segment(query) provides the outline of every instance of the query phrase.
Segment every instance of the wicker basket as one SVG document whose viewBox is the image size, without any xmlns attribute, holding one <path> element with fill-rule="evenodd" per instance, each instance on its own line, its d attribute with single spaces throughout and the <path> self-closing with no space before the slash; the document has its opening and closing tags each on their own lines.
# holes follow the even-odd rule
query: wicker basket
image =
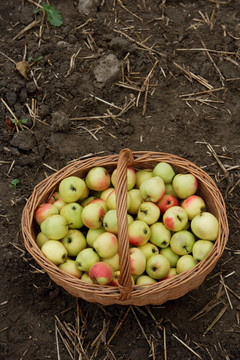
<svg viewBox="0 0 240 360">
<path fill-rule="evenodd" d="M 62 287 L 73 296 L 82 298 L 90 302 L 95 302 L 105 305 L 119 304 L 124 305 L 133 304 L 139 306 L 149 304 L 162 304 L 168 300 L 177 299 L 200 285 L 215 266 L 225 247 L 228 237 L 228 225 L 225 206 L 221 193 L 212 179 L 201 169 L 187 160 L 171 154 L 156 152 L 133 152 L 128 149 L 123 149 L 119 155 L 112 155 L 100 157 L 95 157 L 85 160 L 77 161 L 63 168 L 37 185 L 27 202 L 22 215 L 22 230 L 25 247 L 36 261 L 48 274 L 53 281 Z M 198 195 L 203 197 L 207 205 L 207 209 L 215 215 L 219 222 L 219 234 L 211 251 L 205 259 L 197 264 L 194 268 L 170 279 L 155 284 L 148 287 L 136 286 L 132 287 L 130 270 L 129 243 L 127 229 L 127 202 L 126 181 L 127 165 L 136 169 L 153 168 L 159 161 L 165 161 L 172 165 L 176 173 L 190 173 L 196 176 L 199 182 Z M 48 198 L 51 193 L 56 190 L 60 181 L 70 175 L 85 177 L 89 169 L 95 166 L 103 166 L 112 172 L 117 166 L 118 172 L 116 190 L 120 263 L 121 274 L 118 287 L 97 285 L 84 282 L 67 274 L 45 258 L 35 242 L 37 228 L 33 217 L 35 209 Z"/>
</svg>

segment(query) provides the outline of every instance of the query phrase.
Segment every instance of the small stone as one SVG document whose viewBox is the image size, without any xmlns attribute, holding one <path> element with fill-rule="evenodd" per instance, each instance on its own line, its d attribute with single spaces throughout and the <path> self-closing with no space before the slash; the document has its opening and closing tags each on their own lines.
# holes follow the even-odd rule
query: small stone
<svg viewBox="0 0 240 360">
<path fill-rule="evenodd" d="M 117 57 L 113 54 L 109 54 L 101 59 L 99 65 L 95 68 L 94 72 L 95 78 L 98 83 L 104 84 L 115 79 L 119 76 L 121 67 L 120 64 L 121 64 Z"/>
<path fill-rule="evenodd" d="M 31 133 L 31 132 L 27 130 L 23 130 L 16 133 L 14 135 L 10 143 L 10 145 L 19 149 L 25 151 L 31 150 L 33 148 L 35 144 L 35 139 Z"/>
<path fill-rule="evenodd" d="M 78 10 L 86 15 L 88 15 L 92 12 L 96 12 L 97 10 L 97 8 L 100 2 L 99 0 L 79 0 L 78 6 Z"/>
<path fill-rule="evenodd" d="M 62 112 L 62 111 L 58 111 L 52 114 L 51 126 L 51 130 L 54 132 L 59 132 L 57 131 L 66 132 L 70 129 L 71 123 L 69 120 L 69 116 Z"/>
</svg>

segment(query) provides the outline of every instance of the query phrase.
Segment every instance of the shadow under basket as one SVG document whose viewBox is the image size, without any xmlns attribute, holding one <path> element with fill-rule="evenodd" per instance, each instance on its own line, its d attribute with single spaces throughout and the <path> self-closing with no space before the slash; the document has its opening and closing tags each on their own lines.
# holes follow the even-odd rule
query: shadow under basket
<svg viewBox="0 0 240 360">
<path fill-rule="evenodd" d="M 44 180 L 36 186 L 26 204 L 22 214 L 22 230 L 25 247 L 35 260 L 48 274 L 51 279 L 73 296 L 82 298 L 89 302 L 94 302 L 106 305 L 118 304 L 123 305 L 135 305 L 140 306 L 150 304 L 161 304 L 169 300 L 177 299 L 192 290 L 198 288 L 208 274 L 212 271 L 223 252 L 228 239 L 228 224 L 224 200 L 217 186 L 210 176 L 190 161 L 168 153 L 140 151 L 134 152 L 128 149 L 123 149 L 119 154 L 92 158 L 73 162 Z M 154 168 L 158 162 L 168 162 L 174 169 L 176 173 L 191 173 L 198 179 L 199 185 L 197 194 L 205 200 L 207 206 L 207 210 L 216 216 L 219 222 L 219 234 L 211 251 L 206 258 L 197 264 L 194 268 L 169 279 L 157 283 L 147 287 L 139 286 L 132 286 L 131 279 L 129 248 L 129 242 L 127 228 L 127 192 L 126 188 L 127 174 L 127 167 L 131 166 L 135 169 Z M 84 179 L 89 169 L 96 166 L 104 166 L 110 173 L 117 167 L 117 177 L 116 192 L 120 265 L 120 276 L 117 286 L 90 284 L 73 277 L 64 272 L 46 258 L 36 244 L 37 227 L 34 220 L 34 212 L 39 205 L 47 200 L 50 194 L 58 189 L 59 182 L 69 176 L 78 176 Z"/>
</svg>

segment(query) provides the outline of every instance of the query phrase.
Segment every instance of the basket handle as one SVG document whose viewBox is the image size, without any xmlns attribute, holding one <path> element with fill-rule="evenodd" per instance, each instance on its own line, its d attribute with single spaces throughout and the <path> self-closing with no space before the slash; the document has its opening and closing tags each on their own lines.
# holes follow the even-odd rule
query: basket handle
<svg viewBox="0 0 240 360">
<path fill-rule="evenodd" d="M 118 287 L 121 294 L 120 296 L 120 300 L 125 300 L 131 297 L 132 288 L 133 288 L 131 277 L 130 257 L 129 250 L 128 224 L 127 215 L 127 168 L 129 164 L 133 162 L 133 155 L 130 149 L 126 148 L 120 151 L 117 164 L 116 196 L 117 214 L 118 233 L 119 249 L 120 275 L 118 281 Z"/>
</svg>

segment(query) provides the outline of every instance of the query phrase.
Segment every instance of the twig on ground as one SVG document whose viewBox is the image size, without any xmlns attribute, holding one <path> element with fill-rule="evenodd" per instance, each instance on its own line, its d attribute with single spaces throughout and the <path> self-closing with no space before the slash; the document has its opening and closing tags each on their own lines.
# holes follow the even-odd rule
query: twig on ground
<svg viewBox="0 0 240 360">
<path fill-rule="evenodd" d="M 192 349 L 183 341 L 176 335 L 173 333 L 172 336 L 176 339 L 184 346 L 196 356 L 200 359 L 202 359 L 202 357 Z"/>
<path fill-rule="evenodd" d="M 206 335 L 213 327 L 219 320 L 223 315 L 229 306 L 229 304 L 225 304 L 223 308 L 221 310 L 216 317 L 208 327 L 203 334 L 204 335 Z"/>
<path fill-rule="evenodd" d="M 24 34 L 29 30 L 38 25 L 41 22 L 38 20 L 34 20 L 33 22 L 28 25 L 15 36 L 15 37 L 11 40 L 14 41 L 20 37 Z"/>
</svg>

